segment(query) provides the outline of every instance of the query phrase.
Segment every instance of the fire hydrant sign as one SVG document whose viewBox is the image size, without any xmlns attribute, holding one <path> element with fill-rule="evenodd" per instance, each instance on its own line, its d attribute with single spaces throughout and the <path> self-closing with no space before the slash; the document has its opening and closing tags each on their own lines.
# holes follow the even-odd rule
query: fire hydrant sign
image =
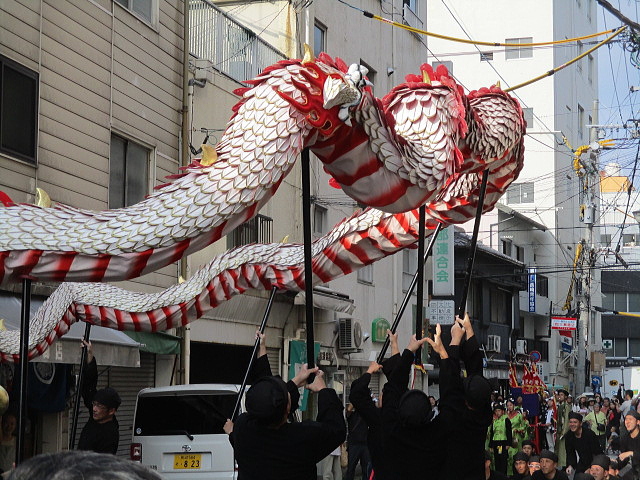
<svg viewBox="0 0 640 480">
<path fill-rule="evenodd" d="M 451 325 L 454 323 L 456 310 L 455 309 L 455 300 L 431 300 L 429 304 L 430 324 L 434 325 L 438 323 L 442 325 Z"/>
<path fill-rule="evenodd" d="M 577 326 L 577 319 L 569 317 L 551 317 L 551 329 L 558 330 L 576 330 Z"/>
<path fill-rule="evenodd" d="M 433 276 L 433 296 L 452 296 L 454 293 L 454 227 L 451 225 L 440 231 L 434 245 L 432 254 Z"/>
</svg>

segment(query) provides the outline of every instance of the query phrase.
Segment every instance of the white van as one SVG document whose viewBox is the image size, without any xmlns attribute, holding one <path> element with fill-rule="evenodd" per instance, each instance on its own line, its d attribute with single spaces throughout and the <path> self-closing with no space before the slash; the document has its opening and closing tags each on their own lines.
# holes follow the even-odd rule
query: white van
<svg viewBox="0 0 640 480">
<path fill-rule="evenodd" d="M 202 479 L 213 480 L 232 479 L 236 477 L 236 473 L 233 451 L 228 438 L 223 429 L 226 419 L 231 417 L 240 386 L 228 384 L 195 384 L 143 389 L 138 393 L 130 452 L 131 460 L 137 461 L 154 470 L 168 480 L 188 479 L 193 480 Z"/>
</svg>

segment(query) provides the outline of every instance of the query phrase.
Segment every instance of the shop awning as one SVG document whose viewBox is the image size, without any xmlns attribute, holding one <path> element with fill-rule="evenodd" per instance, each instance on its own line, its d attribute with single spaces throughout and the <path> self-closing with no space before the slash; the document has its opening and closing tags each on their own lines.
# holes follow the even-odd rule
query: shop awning
<svg viewBox="0 0 640 480">
<path fill-rule="evenodd" d="M 99 326 L 92 326 L 90 336 L 96 360 L 99 365 L 134 367 L 140 367 L 139 343 L 128 336 L 123 332 Z M 54 342 L 41 356 L 34 358 L 31 362 L 42 362 L 76 364 L 80 364 L 80 341 L 84 336 L 85 322 L 77 322 L 72 325 L 68 333 Z M 17 295 L 6 292 L 0 292 L 0 318 L 4 319 L 4 323 L 7 330 L 20 330 L 21 300 Z M 31 299 L 31 315 L 33 316 L 46 298 L 33 295 Z"/>
<path fill-rule="evenodd" d="M 153 333 L 149 332 L 135 332 L 126 331 L 125 334 L 139 344 L 140 351 L 157 354 L 180 354 L 181 337 L 180 337 L 163 332 L 157 332 Z"/>
<path fill-rule="evenodd" d="M 352 314 L 355 309 L 354 300 L 350 299 L 348 295 L 337 292 L 325 287 L 315 287 L 313 291 L 313 301 L 314 307 L 325 310 L 329 310 L 342 313 Z M 296 295 L 294 302 L 295 305 L 305 305 L 306 301 L 305 292 L 301 292 Z"/>
</svg>

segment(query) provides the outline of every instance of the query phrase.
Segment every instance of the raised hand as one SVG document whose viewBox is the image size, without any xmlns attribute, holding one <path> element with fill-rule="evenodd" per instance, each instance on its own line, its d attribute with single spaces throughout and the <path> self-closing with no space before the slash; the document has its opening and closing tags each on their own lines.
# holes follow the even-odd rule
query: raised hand
<svg viewBox="0 0 640 480">
<path fill-rule="evenodd" d="M 327 387 L 324 378 L 324 372 L 315 367 L 315 377 L 314 381 L 310 384 L 305 387 L 312 392 L 318 392 L 323 389 Z"/>
<path fill-rule="evenodd" d="M 94 359 L 94 355 L 92 345 L 93 344 L 89 341 L 85 341 L 85 339 L 81 340 L 82 346 L 86 347 L 86 355 L 87 355 L 86 359 L 87 363 L 92 363 L 90 362 Z"/>
<path fill-rule="evenodd" d="M 292 380 L 293 383 L 298 387 L 305 385 L 308 379 L 311 374 L 316 374 L 320 372 L 319 367 L 315 367 L 311 369 L 308 368 L 308 364 L 304 363 L 300 370 Z"/>
<path fill-rule="evenodd" d="M 439 323 L 436 326 L 436 331 L 433 340 L 427 337 L 426 340 L 435 352 L 443 359 L 448 358 L 448 355 L 446 349 L 443 344 L 441 338 L 441 327 Z"/>
<path fill-rule="evenodd" d="M 463 328 L 466 334 L 466 338 L 467 340 L 472 337 L 473 337 L 475 333 L 474 332 L 471 320 L 470 319 L 468 312 L 465 312 L 464 319 L 460 320 L 458 316 L 456 319 L 460 321 Z"/>
<path fill-rule="evenodd" d="M 456 320 L 452 326 L 451 331 L 451 340 L 450 345 L 460 345 L 462 339 L 465 334 L 465 331 L 462 326 L 460 318 L 456 316 Z"/>
<path fill-rule="evenodd" d="M 416 335 L 415 334 L 411 336 L 407 349 L 413 352 L 414 353 L 425 343 L 426 343 L 427 339 L 426 337 L 419 340 L 416 339 Z"/>
<path fill-rule="evenodd" d="M 262 333 L 258 330 L 256 332 L 256 338 L 259 338 L 259 344 L 258 357 L 261 357 L 267 354 L 266 341 L 266 334 Z"/>
<path fill-rule="evenodd" d="M 387 333 L 387 334 L 389 338 L 391 347 L 391 354 L 392 356 L 399 353 L 398 342 L 398 336 L 397 332 L 393 333 L 388 328 Z"/>
<path fill-rule="evenodd" d="M 382 367 L 383 366 L 377 363 L 378 362 L 373 361 L 369 366 L 367 371 L 366 373 L 372 374 L 378 372 Z"/>
</svg>

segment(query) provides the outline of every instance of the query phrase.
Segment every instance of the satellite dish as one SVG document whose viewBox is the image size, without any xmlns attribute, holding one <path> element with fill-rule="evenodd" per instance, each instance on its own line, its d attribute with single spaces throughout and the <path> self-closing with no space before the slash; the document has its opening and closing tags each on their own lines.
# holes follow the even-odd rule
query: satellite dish
<svg viewBox="0 0 640 480">
<path fill-rule="evenodd" d="M 359 348 L 362 342 L 362 329 L 360 323 L 356 321 L 353 325 L 353 341 L 356 348 Z"/>
</svg>

